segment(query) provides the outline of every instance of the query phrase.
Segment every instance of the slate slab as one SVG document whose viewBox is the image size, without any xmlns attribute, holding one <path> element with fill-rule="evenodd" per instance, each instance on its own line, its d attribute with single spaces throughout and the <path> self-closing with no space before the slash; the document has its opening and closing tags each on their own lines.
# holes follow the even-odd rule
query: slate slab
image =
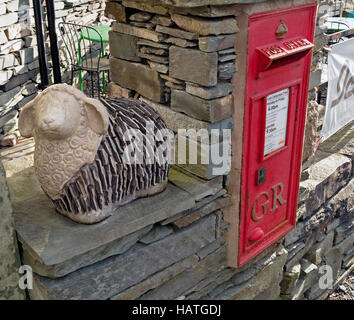
<svg viewBox="0 0 354 320">
<path fill-rule="evenodd" d="M 39 276 L 34 274 L 34 288 L 30 293 L 31 299 L 47 299 L 51 300 L 64 299 L 82 299 L 86 300 L 99 299 L 107 299 L 140 282 L 152 275 L 168 267 L 177 262 L 187 258 L 202 248 L 215 240 L 215 230 L 216 216 L 211 216 L 202 220 L 196 224 L 148 246 L 138 245 L 122 255 L 114 256 L 58 279 L 51 279 Z"/>
<path fill-rule="evenodd" d="M 155 196 L 139 199 L 118 209 L 111 217 L 97 224 L 91 225 L 79 224 L 57 213 L 49 200 L 41 190 L 35 177 L 33 168 L 29 168 L 8 178 L 8 182 L 14 210 L 15 227 L 19 240 L 26 252 L 24 264 L 28 262 L 33 266 L 33 271 L 39 274 L 50 277 L 57 277 L 62 276 L 86 265 L 91 264 L 107 257 L 107 253 L 116 254 L 118 249 L 124 245 L 118 240 L 139 230 L 193 207 L 195 203 L 194 199 L 186 192 L 170 184 L 169 183 L 165 191 Z M 125 240 L 125 244 L 132 241 Z"/>
</svg>

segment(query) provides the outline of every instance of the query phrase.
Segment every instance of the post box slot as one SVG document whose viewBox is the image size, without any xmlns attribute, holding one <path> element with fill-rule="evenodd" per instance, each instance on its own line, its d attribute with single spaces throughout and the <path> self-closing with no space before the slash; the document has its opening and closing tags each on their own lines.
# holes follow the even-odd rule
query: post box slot
<svg viewBox="0 0 354 320">
<path fill-rule="evenodd" d="M 257 48 L 259 65 L 259 72 L 262 72 L 279 67 L 283 65 L 287 65 L 292 62 L 300 59 L 308 54 L 312 49 L 314 45 L 311 42 L 304 38 L 299 38 L 295 39 L 287 40 L 276 44 L 270 45 L 265 46 L 260 48 Z"/>
</svg>

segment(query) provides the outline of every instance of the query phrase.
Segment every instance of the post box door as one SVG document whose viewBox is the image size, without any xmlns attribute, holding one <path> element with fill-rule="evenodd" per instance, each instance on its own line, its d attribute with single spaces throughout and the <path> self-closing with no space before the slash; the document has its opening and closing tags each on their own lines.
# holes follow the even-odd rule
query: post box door
<svg viewBox="0 0 354 320">
<path fill-rule="evenodd" d="M 316 3 L 251 16 L 249 22 L 249 38 L 247 84 L 245 105 L 241 208 L 238 264 L 242 265 L 292 229 L 295 225 L 304 128 L 307 100 L 307 95 L 316 8 Z"/>
</svg>

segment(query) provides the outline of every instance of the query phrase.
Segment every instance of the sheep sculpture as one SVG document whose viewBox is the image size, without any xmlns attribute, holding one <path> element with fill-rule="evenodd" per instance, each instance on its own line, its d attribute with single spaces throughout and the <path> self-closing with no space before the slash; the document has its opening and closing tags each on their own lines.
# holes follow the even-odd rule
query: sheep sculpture
<svg viewBox="0 0 354 320">
<path fill-rule="evenodd" d="M 34 164 L 36 175 L 43 190 L 52 201 L 57 211 L 77 222 L 88 224 L 96 223 L 108 217 L 120 206 L 140 197 L 152 195 L 163 191 L 167 184 L 169 167 L 168 152 L 163 152 L 163 160 L 154 155 L 161 144 L 167 140 L 161 136 L 161 130 L 167 130 L 165 123 L 157 113 L 148 105 L 138 100 L 122 98 L 103 98 L 99 100 L 86 97 L 84 93 L 66 84 L 57 84 L 47 88 L 21 110 L 19 121 L 20 134 L 25 137 L 34 137 L 35 143 Z M 134 152 L 144 156 L 142 162 L 130 163 L 124 160 L 127 152 L 133 157 Z M 129 140 L 125 133 L 132 129 L 140 134 Z M 146 123 L 153 124 L 152 130 Z"/>
</svg>

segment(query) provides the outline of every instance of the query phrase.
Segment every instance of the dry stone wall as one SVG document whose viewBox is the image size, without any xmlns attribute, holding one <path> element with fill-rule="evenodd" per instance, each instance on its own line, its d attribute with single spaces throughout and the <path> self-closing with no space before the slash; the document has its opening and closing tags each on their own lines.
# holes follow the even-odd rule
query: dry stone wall
<svg viewBox="0 0 354 320">
<path fill-rule="evenodd" d="M 38 53 L 32 0 L 0 0 L 0 145 L 13 144 L 19 136 L 18 127 L 18 116 L 20 109 L 37 95 L 40 81 Z M 102 23 L 108 23 L 109 20 L 104 16 L 104 8 L 105 4 L 103 0 L 96 1 L 88 0 L 59 0 L 54 2 L 56 18 L 56 26 L 64 17 L 67 22 L 73 22 L 86 25 Z M 68 68 L 68 61 L 65 55 L 64 44 L 61 40 L 58 31 L 58 44 L 60 51 L 60 58 L 63 76 L 63 81 L 69 81 L 69 72 L 65 72 Z M 46 28 L 47 23 L 45 2 L 43 2 L 43 14 L 45 33 L 47 59 L 50 75 L 49 73 L 50 83 L 52 80 L 52 74 L 49 41 L 49 37 Z"/>
<path fill-rule="evenodd" d="M 235 17 L 235 7 L 220 7 L 214 6 L 200 10 L 176 8 L 170 8 L 158 5 L 154 6 L 147 2 L 129 1 L 106 2 L 106 16 L 115 19 L 110 34 L 111 66 L 111 75 L 110 94 L 123 94 L 130 97 L 137 93 L 161 114 L 170 129 L 177 133 L 177 129 L 203 128 L 208 130 L 214 129 L 232 129 L 233 99 L 232 91 L 234 87 L 231 81 L 235 71 L 236 52 L 234 47 L 235 34 L 239 31 Z M 178 165 L 202 178 L 209 179 L 214 178 L 212 171 L 213 165 L 196 165 L 182 164 L 176 159 Z M 189 137 L 188 145 L 197 144 L 199 152 L 203 146 Z M 219 174 L 228 174 L 229 167 Z M 230 150 L 230 146 L 225 141 L 225 148 Z M 181 126 L 176 126 L 176 120 L 178 121 Z"/>
</svg>

